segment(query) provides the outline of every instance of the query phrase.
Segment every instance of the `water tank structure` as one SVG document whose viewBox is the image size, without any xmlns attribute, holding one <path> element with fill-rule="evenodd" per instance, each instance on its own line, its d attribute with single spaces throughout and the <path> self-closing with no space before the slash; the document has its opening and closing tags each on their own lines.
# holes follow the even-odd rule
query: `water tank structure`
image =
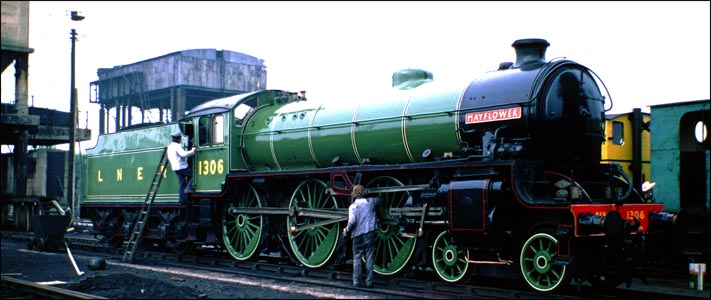
<svg viewBox="0 0 711 300">
<path fill-rule="evenodd" d="M 142 61 L 110 68 L 99 68 L 97 72 L 98 80 L 90 83 L 90 102 L 100 104 L 99 129 L 100 134 L 112 132 L 142 124 L 166 123 L 177 120 L 194 107 L 209 100 L 265 89 L 266 85 L 266 67 L 263 60 L 246 54 L 226 50 L 206 49 L 194 49 L 175 52 Z M 140 120 L 132 115 L 137 111 L 141 114 Z"/>
</svg>

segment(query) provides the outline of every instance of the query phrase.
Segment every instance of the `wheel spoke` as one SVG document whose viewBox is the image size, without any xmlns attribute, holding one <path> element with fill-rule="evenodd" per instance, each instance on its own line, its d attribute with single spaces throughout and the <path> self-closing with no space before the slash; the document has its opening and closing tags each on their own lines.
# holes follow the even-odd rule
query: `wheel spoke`
<svg viewBox="0 0 711 300">
<path fill-rule="evenodd" d="M 525 281 L 532 289 L 543 292 L 550 292 L 556 289 L 562 283 L 566 277 L 566 266 L 562 265 L 555 265 L 551 263 L 557 255 L 557 251 L 558 241 L 551 235 L 547 233 L 537 233 L 528 239 L 521 249 L 520 263 L 521 273 Z"/>
<path fill-rule="evenodd" d="M 460 250 L 455 246 L 449 243 L 449 232 L 444 231 L 438 235 L 433 245 L 432 260 L 433 267 L 440 278 L 445 281 L 454 283 L 461 282 L 468 278 L 469 272 L 469 265 L 465 258 L 469 256 L 469 252 Z"/>
<path fill-rule="evenodd" d="M 390 225 L 383 223 L 379 223 L 375 238 L 376 246 L 376 259 L 374 265 L 374 271 L 379 274 L 384 275 L 394 275 L 404 270 L 409 263 L 414 252 L 416 244 L 416 239 L 412 238 L 404 238 L 400 235 L 398 226 Z M 389 208 L 397 208 L 404 207 L 409 196 L 409 192 L 395 192 L 391 193 L 383 193 L 376 195 L 384 200 L 378 212 L 378 217 L 393 218 L 388 215 Z M 366 188 L 378 188 L 385 187 L 404 186 L 401 182 L 392 177 L 382 176 L 372 180 L 367 184 Z"/>
<path fill-rule="evenodd" d="M 248 260 L 253 258 L 262 243 L 263 227 L 263 217 L 259 215 L 235 214 L 230 213 L 230 208 L 257 208 L 261 207 L 261 202 L 255 189 L 250 184 L 240 187 L 240 195 L 227 207 L 223 211 L 222 231 L 223 233 L 223 242 L 229 254 L 234 258 L 238 260 Z"/>
<path fill-rule="evenodd" d="M 318 268 L 324 265 L 334 257 L 335 250 L 340 233 L 340 224 L 330 224 L 293 232 L 289 229 L 293 226 L 297 227 L 316 223 L 321 220 L 315 217 L 306 217 L 292 216 L 287 219 L 287 228 L 289 243 L 296 259 L 301 263 L 310 268 Z M 321 181 L 316 179 L 307 179 L 300 184 L 294 192 L 290 201 L 290 208 L 334 209 L 338 207 L 334 197 L 326 193 L 327 185 Z"/>
</svg>

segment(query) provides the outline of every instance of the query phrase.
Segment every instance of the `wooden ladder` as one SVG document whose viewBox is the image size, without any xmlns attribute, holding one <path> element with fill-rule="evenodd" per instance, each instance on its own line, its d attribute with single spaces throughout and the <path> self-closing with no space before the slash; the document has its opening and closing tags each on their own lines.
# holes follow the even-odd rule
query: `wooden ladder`
<svg viewBox="0 0 711 300">
<path fill-rule="evenodd" d="M 127 244 L 121 261 L 130 263 L 132 261 L 135 251 L 140 240 L 153 203 L 156 196 L 163 177 L 163 173 L 167 166 L 168 161 L 167 156 L 167 146 L 163 151 L 163 152 L 147 194 L 136 221 L 133 227 L 133 231 Z"/>
</svg>

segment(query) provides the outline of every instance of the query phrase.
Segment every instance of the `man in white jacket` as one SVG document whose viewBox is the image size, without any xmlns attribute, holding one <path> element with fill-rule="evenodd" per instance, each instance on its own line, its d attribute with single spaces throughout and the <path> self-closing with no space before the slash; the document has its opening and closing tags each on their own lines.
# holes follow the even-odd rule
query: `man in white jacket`
<svg viewBox="0 0 711 300">
<path fill-rule="evenodd" d="M 171 168 L 178 176 L 180 185 L 179 192 L 179 202 L 184 203 L 186 199 L 185 192 L 192 192 L 192 174 L 193 176 L 192 168 L 188 163 L 187 158 L 195 154 L 195 148 L 193 147 L 188 151 L 184 150 L 181 144 L 182 132 L 175 132 L 172 136 L 172 142 L 167 149 L 167 157 L 171 164 Z"/>
</svg>

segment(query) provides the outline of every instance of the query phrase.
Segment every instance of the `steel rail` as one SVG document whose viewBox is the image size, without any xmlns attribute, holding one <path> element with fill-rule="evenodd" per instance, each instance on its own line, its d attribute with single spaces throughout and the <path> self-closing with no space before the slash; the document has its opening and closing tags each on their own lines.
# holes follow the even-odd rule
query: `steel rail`
<svg viewBox="0 0 711 300">
<path fill-rule="evenodd" d="M 60 288 L 52 286 L 43 285 L 33 282 L 18 279 L 8 276 L 2 276 L 1 279 L 3 288 L 13 289 L 27 296 L 32 295 L 36 299 L 108 299 L 108 298 Z"/>
</svg>

